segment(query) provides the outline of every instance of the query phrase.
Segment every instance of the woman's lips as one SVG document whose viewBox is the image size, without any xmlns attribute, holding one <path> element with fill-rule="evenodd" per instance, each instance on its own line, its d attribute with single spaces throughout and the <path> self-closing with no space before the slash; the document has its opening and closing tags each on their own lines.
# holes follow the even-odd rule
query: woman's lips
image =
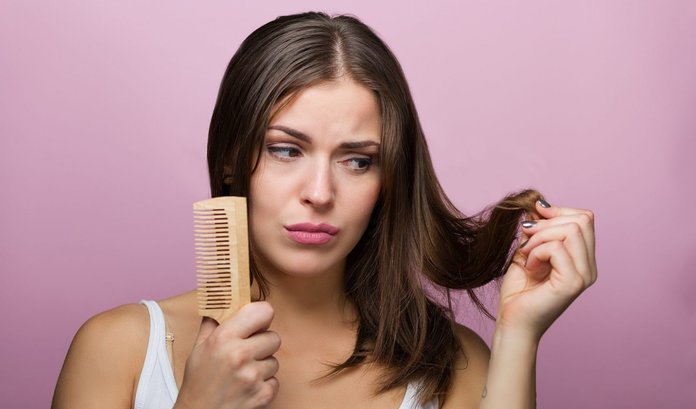
<svg viewBox="0 0 696 409">
<path fill-rule="evenodd" d="M 313 245 L 318 245 L 328 243 L 339 231 L 339 229 L 331 225 L 323 223 L 319 224 L 305 223 L 296 224 L 285 226 L 285 228 L 290 238 L 294 241 L 300 244 Z"/>
</svg>

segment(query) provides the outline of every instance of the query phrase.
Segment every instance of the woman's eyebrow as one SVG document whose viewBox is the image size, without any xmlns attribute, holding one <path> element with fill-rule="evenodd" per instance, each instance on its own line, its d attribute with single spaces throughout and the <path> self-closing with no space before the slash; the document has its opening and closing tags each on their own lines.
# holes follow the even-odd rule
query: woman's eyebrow
<svg viewBox="0 0 696 409">
<path fill-rule="evenodd" d="M 346 149 L 355 149 L 373 146 L 379 147 L 380 145 L 379 143 L 371 140 L 364 140 L 366 141 L 346 142 L 342 143 L 341 142 L 340 147 Z"/>
<path fill-rule="evenodd" d="M 285 133 L 306 143 L 311 144 L 313 139 L 309 136 L 297 130 L 281 125 L 273 125 L 268 127 L 268 129 L 278 130 Z M 346 149 L 353 149 L 362 148 L 372 146 L 380 147 L 380 143 L 370 140 L 366 140 L 364 141 L 344 142 L 340 144 L 340 147 Z"/>
<path fill-rule="evenodd" d="M 304 142 L 311 144 L 312 142 L 312 138 L 305 134 L 299 131 L 285 126 L 279 125 L 273 125 L 268 127 L 268 129 L 272 129 L 281 131 Z"/>
</svg>

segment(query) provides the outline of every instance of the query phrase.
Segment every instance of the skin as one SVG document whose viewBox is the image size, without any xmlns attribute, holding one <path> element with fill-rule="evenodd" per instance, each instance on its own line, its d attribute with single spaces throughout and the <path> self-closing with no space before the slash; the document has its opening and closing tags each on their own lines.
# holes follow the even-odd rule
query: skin
<svg viewBox="0 0 696 409">
<path fill-rule="evenodd" d="M 355 310 L 342 293 L 342 279 L 346 257 L 364 231 L 380 190 L 380 169 L 376 159 L 380 143 L 381 121 L 376 99 L 369 90 L 347 78 L 306 88 L 272 118 L 258 170 L 251 177 L 250 237 L 259 266 L 272 288 L 265 302 L 252 302 L 222 325 L 198 318 L 194 291 L 160 301 L 170 331 L 175 334 L 172 365 L 180 393 L 175 408 L 294 408 L 317 407 L 346 408 L 399 408 L 405 387 L 375 395 L 375 386 L 385 369 L 371 364 L 317 382 L 327 369 L 326 362 L 340 362 L 350 355 L 356 336 Z M 458 356 L 455 377 L 441 408 L 535 408 L 535 373 L 536 351 L 542 334 L 579 294 L 596 280 L 593 215 L 586 210 L 536 205 L 542 218 L 522 232 L 530 239 L 518 252 L 502 284 L 498 321 L 491 351 L 475 333 L 460 325 L 456 329 L 468 357 Z M 145 356 L 149 327 L 148 313 L 143 305 L 126 305 L 88 319 L 75 336 L 56 387 L 53 408 L 81 407 L 132 408 L 138 378 Z M 327 244 L 304 246 L 291 240 L 284 226 L 301 222 L 328 223 L 341 229 Z M 252 296 L 258 297 L 258 288 L 252 288 Z"/>
</svg>

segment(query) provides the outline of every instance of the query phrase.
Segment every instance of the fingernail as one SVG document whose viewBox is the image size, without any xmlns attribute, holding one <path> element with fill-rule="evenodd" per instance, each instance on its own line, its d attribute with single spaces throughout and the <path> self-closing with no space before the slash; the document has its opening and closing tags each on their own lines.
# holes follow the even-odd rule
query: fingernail
<svg viewBox="0 0 696 409">
<path fill-rule="evenodd" d="M 523 228 L 530 228 L 536 225 L 537 223 L 537 221 L 533 220 L 529 221 L 525 221 L 521 224 Z"/>
<path fill-rule="evenodd" d="M 529 239 L 525 240 L 519 247 L 519 248 L 523 248 L 529 241 Z"/>
<path fill-rule="evenodd" d="M 539 203 L 541 207 L 546 208 L 550 208 L 551 206 L 548 202 L 543 199 L 539 199 L 538 202 Z"/>
</svg>

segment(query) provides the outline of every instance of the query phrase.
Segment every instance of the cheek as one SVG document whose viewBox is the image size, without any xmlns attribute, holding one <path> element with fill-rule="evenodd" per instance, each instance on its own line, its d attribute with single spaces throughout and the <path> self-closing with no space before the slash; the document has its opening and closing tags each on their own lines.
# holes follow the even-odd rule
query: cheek
<svg viewBox="0 0 696 409">
<path fill-rule="evenodd" d="M 261 164 L 251 176 L 249 196 L 252 203 L 250 209 L 251 213 L 262 213 L 273 206 L 274 198 L 279 191 L 280 185 L 278 178 L 273 176 L 265 167 L 262 160 Z M 269 194 L 269 192 L 274 192 L 274 194 Z"/>
<path fill-rule="evenodd" d="M 268 177 L 264 177 L 263 171 L 260 168 L 251 176 L 249 196 L 249 212 L 250 232 L 252 236 L 263 230 L 263 221 L 268 219 L 268 215 L 274 213 L 273 202 L 273 196 L 263 192 L 270 192 L 274 191 L 271 181 Z"/>
<path fill-rule="evenodd" d="M 378 199 L 380 194 L 381 188 L 379 181 L 370 184 L 366 184 L 365 189 L 363 189 L 353 202 L 351 206 L 356 215 L 361 219 L 362 225 L 366 226 Z"/>
</svg>

